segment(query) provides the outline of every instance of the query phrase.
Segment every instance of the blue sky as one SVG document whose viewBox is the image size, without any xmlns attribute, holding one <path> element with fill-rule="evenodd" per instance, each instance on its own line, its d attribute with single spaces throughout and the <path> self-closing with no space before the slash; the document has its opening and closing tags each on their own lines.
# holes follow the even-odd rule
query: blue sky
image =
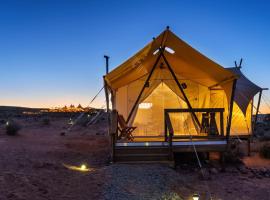
<svg viewBox="0 0 270 200">
<path fill-rule="evenodd" d="M 232 67 L 234 61 L 243 58 L 243 72 L 258 85 L 265 87 L 270 87 L 269 69 L 270 57 L 270 4 L 266 1 L 223 1 L 219 0 L 207 1 L 179 1 L 166 0 L 144 1 L 136 0 L 116 1 L 56 0 L 52 1 L 40 0 L 0 0 L 0 89 L 1 93 L 0 105 L 11 105 L 41 107 L 55 106 L 81 103 L 85 106 L 89 101 L 102 86 L 102 76 L 105 72 L 103 55 L 107 54 L 111 57 L 110 62 L 111 69 L 120 64 L 150 41 L 153 36 L 157 36 L 167 25 L 180 37 L 201 52 L 225 67 Z M 104 101 L 102 95 L 95 105 L 100 106 Z"/>
</svg>

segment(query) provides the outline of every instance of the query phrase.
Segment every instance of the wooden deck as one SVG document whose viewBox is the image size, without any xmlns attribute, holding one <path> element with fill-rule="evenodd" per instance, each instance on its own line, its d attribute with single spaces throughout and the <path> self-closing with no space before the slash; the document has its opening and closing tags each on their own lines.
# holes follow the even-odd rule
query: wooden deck
<svg viewBox="0 0 270 200">
<path fill-rule="evenodd" d="M 155 137 L 153 138 L 135 138 L 135 141 L 129 142 L 117 141 L 115 145 L 114 155 L 114 161 L 119 162 L 132 162 L 136 161 L 143 162 L 148 162 L 157 161 L 155 162 L 172 161 L 173 159 L 173 154 L 180 152 L 194 152 L 194 147 L 197 152 L 224 152 L 226 148 L 227 142 L 225 139 L 220 140 L 216 139 L 215 140 L 203 139 L 195 139 L 191 140 L 185 139 L 176 139 L 172 141 L 172 148 L 169 142 L 164 142 L 164 139 Z"/>
<path fill-rule="evenodd" d="M 223 124 L 223 120 L 220 121 L 220 130 L 213 131 L 209 129 L 206 133 L 200 133 L 200 132 L 196 135 L 192 135 L 187 134 L 183 135 L 175 135 L 174 132 L 169 115 L 170 112 L 190 112 L 192 109 L 164 109 L 164 132 L 163 136 L 135 136 L 133 141 L 126 141 L 118 135 L 118 121 L 117 123 L 118 116 L 117 112 L 114 113 L 114 117 L 112 117 L 112 125 L 110 130 L 112 142 L 112 160 L 115 162 L 154 162 L 162 162 L 166 161 L 173 162 L 175 154 L 181 152 L 194 152 L 195 150 L 198 152 L 219 152 L 222 154 L 227 148 L 227 141 L 229 141 L 230 136 L 229 131 L 225 133 Z M 191 111 L 202 112 L 219 112 L 222 119 L 224 108 L 217 109 L 210 109 L 194 109 Z"/>
</svg>

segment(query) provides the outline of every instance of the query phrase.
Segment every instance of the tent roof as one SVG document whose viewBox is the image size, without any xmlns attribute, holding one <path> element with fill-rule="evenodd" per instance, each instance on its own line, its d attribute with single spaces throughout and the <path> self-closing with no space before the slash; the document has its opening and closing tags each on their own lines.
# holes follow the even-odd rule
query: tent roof
<svg viewBox="0 0 270 200">
<path fill-rule="evenodd" d="M 252 99 L 258 92 L 262 90 L 262 88 L 258 86 L 247 78 L 245 76 L 241 71 L 239 67 L 235 67 L 231 68 L 226 68 L 229 70 L 234 73 L 238 75 L 239 77 L 237 81 L 235 95 L 234 99 L 243 113 L 246 114 L 246 111 L 249 104 Z"/>
<path fill-rule="evenodd" d="M 174 72 L 179 76 L 193 81 L 205 86 L 210 87 L 224 84 L 228 82 L 232 82 L 233 79 L 237 78 L 233 71 L 227 70 L 202 54 L 190 46 L 169 30 L 168 29 L 164 31 L 156 38 L 137 53 L 104 77 L 110 87 L 115 90 L 149 74 L 159 54 L 158 50 L 161 46 L 165 48 L 164 54 L 171 66 Z M 165 62 L 161 59 L 160 59 L 158 65 Z"/>
</svg>

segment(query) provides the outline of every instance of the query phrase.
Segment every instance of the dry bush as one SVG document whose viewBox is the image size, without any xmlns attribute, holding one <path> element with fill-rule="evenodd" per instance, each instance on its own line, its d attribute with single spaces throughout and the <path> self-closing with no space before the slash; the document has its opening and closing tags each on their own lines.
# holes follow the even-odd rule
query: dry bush
<svg viewBox="0 0 270 200">
<path fill-rule="evenodd" d="M 21 128 L 21 126 L 16 122 L 12 120 L 10 120 L 6 122 L 6 133 L 7 135 L 11 135 L 12 136 L 17 135 L 18 132 Z"/>
<path fill-rule="evenodd" d="M 260 150 L 260 154 L 262 157 L 270 159 L 270 144 L 265 144 Z"/>
<path fill-rule="evenodd" d="M 50 119 L 48 118 L 43 118 L 42 120 L 42 124 L 45 125 L 50 125 Z"/>
<path fill-rule="evenodd" d="M 229 163 L 236 164 L 242 163 L 241 159 L 244 155 L 240 148 L 240 142 L 237 140 L 231 140 L 229 146 L 228 150 L 224 153 L 224 158 L 225 162 Z"/>
</svg>

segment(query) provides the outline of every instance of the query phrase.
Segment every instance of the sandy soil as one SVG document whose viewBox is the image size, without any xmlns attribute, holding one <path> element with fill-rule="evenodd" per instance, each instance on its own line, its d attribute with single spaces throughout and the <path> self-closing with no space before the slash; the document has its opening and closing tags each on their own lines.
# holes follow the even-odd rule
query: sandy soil
<svg viewBox="0 0 270 200">
<path fill-rule="evenodd" d="M 201 178 L 199 170 L 195 167 L 179 167 L 175 170 L 166 165 L 156 164 L 109 164 L 109 159 L 108 140 L 106 136 L 106 127 L 104 123 L 86 128 L 75 127 L 73 131 L 65 136 L 59 136 L 67 125 L 68 120 L 60 119 L 54 119 L 49 126 L 42 125 L 40 121 L 20 121 L 23 126 L 18 136 L 11 137 L 5 134 L 3 124 L 0 128 L 0 200 L 27 200 L 31 199 L 36 200 L 71 200 L 126 199 L 191 199 L 192 194 L 197 193 L 201 195 L 201 199 L 206 199 L 210 192 L 213 199 L 235 200 L 239 199 L 248 200 L 260 199 L 261 200 L 270 200 L 270 177 L 267 170 L 270 170 L 269 161 L 261 159 L 258 155 L 243 159 L 247 167 L 232 166 L 228 166 L 224 172 L 221 172 L 218 167 L 213 169 L 207 169 L 207 180 Z M 81 172 L 68 169 L 63 164 L 71 166 L 79 166 L 84 163 L 91 168 L 90 172 Z"/>
</svg>

